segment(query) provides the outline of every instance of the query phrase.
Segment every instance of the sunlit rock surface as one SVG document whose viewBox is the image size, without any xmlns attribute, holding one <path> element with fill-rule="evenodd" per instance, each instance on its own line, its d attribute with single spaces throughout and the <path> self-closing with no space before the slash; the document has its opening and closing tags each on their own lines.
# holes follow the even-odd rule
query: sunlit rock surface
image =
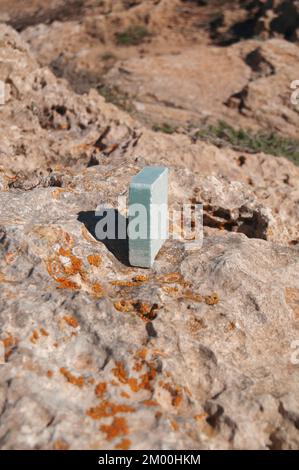
<svg viewBox="0 0 299 470">
<path fill-rule="evenodd" d="M 185 135 L 168 136 L 145 129 L 124 112 L 109 104 L 93 90 L 87 95 L 76 95 L 67 84 L 39 65 L 20 36 L 9 27 L 0 26 L 1 62 L 8 58 L 12 61 L 0 70 L 0 78 L 6 83 L 6 105 L 1 109 L 0 238 L 0 307 L 1 337 L 5 352 L 5 364 L 0 366 L 0 436 L 2 449 L 183 449 L 296 449 L 299 444 L 298 424 L 299 406 L 298 366 L 293 341 L 298 340 L 299 296 L 297 231 L 298 170 L 291 162 L 262 154 L 246 155 L 240 162 L 241 153 L 200 142 L 194 143 Z M 202 247 L 194 251 L 186 250 L 185 240 L 168 239 L 151 270 L 129 267 L 127 256 L 127 241 L 98 242 L 95 233 L 96 217 L 94 212 L 98 204 L 111 204 L 116 210 L 118 196 L 126 196 L 130 179 L 146 165 L 157 163 L 170 167 L 169 205 L 176 210 L 183 204 L 203 204 L 204 238 Z"/>
</svg>

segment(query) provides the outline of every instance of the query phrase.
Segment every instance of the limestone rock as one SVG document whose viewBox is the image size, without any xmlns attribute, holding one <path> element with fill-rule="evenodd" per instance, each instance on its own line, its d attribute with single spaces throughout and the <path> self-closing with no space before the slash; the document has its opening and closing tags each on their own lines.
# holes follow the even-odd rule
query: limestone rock
<svg viewBox="0 0 299 470">
<path fill-rule="evenodd" d="M 298 340 L 299 251 L 287 229 L 297 227 L 298 170 L 291 162 L 265 155 L 249 155 L 195 141 L 186 135 L 164 135 L 147 129 L 94 92 L 77 96 L 63 80 L 59 80 L 46 68 L 39 65 L 20 36 L 8 26 L 0 25 L 1 59 L 12 58 L 11 67 L 0 76 L 10 87 L 10 94 L 0 116 L 2 126 L 0 188 L 0 309 L 1 339 L 5 352 L 5 363 L 0 366 L 0 440 L 3 449 L 297 449 L 299 444 L 298 425 L 299 408 L 298 367 L 294 342 Z M 190 251 L 185 240 L 168 239 L 151 270 L 132 268 L 127 262 L 127 240 L 98 241 L 95 234 L 97 204 L 109 204 L 117 210 L 118 196 L 126 196 L 130 179 L 145 165 L 159 163 L 170 167 L 170 208 L 177 209 L 184 204 L 204 203 L 204 245 Z"/>
<path fill-rule="evenodd" d="M 51 24 L 36 23 L 24 29 L 21 35 L 28 41 L 41 64 L 50 67 L 57 76 L 66 78 L 78 93 L 87 92 L 92 87 L 96 87 L 111 100 L 124 106 L 150 126 L 165 123 L 184 126 L 223 119 L 235 127 L 271 130 L 297 137 L 298 107 L 291 103 L 291 83 L 297 79 L 298 46 L 297 33 L 299 9 L 298 2 L 290 0 L 230 2 L 231 8 L 219 5 L 219 1 L 203 2 L 177 0 L 143 1 L 128 4 L 120 0 L 115 2 L 105 1 L 98 6 L 91 1 L 83 11 L 80 23 L 71 14 L 68 21 L 59 20 L 59 14 Z M 139 43 L 125 47 L 117 43 L 117 34 L 125 32 L 125 38 L 130 42 L 130 28 L 141 28 L 147 34 Z"/>
<path fill-rule="evenodd" d="M 299 51 L 297 46 L 280 39 L 273 39 L 262 44 L 252 41 L 223 48 L 200 46 L 184 49 L 180 53 L 155 56 L 136 57 L 116 64 L 107 75 L 107 81 L 120 88 L 131 96 L 136 110 L 147 123 L 170 123 L 176 125 L 197 124 L 204 121 L 217 122 L 218 119 L 224 119 L 236 128 L 236 121 L 239 127 L 256 129 L 261 128 L 281 131 L 294 137 L 297 136 L 298 108 L 291 103 L 291 83 L 295 80 Z"/>
</svg>

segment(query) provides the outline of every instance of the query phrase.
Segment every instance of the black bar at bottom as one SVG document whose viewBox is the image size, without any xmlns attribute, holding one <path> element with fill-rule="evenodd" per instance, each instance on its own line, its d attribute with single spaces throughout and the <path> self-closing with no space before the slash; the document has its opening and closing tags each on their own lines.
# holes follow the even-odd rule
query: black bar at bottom
<svg viewBox="0 0 299 470">
<path fill-rule="evenodd" d="M 299 464 L 299 454 L 295 451 L 202 451 L 198 450 L 166 451 L 95 451 L 39 451 L 41 450 L 27 451 L 22 450 L 16 451 L 8 451 L 1 451 L 0 459 L 1 465 L 6 463 L 12 465 L 27 465 L 40 467 L 42 465 L 53 466 L 59 464 L 71 466 L 73 468 L 90 468 L 101 467 L 108 465 L 131 469 L 141 465 L 147 466 L 170 465 L 183 466 L 181 465 L 194 466 L 208 468 L 212 465 L 241 464 L 253 465 L 258 464 L 274 464 L 278 465 Z"/>
</svg>

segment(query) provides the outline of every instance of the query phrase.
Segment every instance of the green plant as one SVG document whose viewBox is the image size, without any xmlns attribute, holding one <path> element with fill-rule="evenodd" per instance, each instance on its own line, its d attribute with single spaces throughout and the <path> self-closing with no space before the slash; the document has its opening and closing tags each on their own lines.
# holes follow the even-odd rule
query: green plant
<svg viewBox="0 0 299 470">
<path fill-rule="evenodd" d="M 152 127 L 152 129 L 156 132 L 162 132 L 168 134 L 173 134 L 177 129 L 176 127 L 168 123 L 163 123 L 161 124 L 154 124 Z"/>
<path fill-rule="evenodd" d="M 133 45 L 137 45 L 141 44 L 144 40 L 144 39 L 150 35 L 146 27 L 142 25 L 133 25 L 128 28 L 122 32 L 116 33 L 116 43 L 119 45 L 128 46 Z"/>
<path fill-rule="evenodd" d="M 114 59 L 112 60 L 116 59 L 116 56 L 112 53 L 108 51 L 108 52 L 103 53 L 101 57 L 102 59 L 102 60 L 106 61 L 110 60 Z"/>
<path fill-rule="evenodd" d="M 111 86 L 106 84 L 101 84 L 97 86 L 97 90 L 99 94 L 103 96 L 107 102 L 111 103 L 120 108 L 128 112 L 129 112 L 133 111 L 133 107 L 132 102 L 129 96 L 125 93 L 119 90 L 119 88 L 115 86 Z"/>
<path fill-rule="evenodd" d="M 195 133 L 196 137 L 209 141 L 217 145 L 230 145 L 235 148 L 250 152 L 262 152 L 276 156 L 283 156 L 299 164 L 299 140 L 294 139 L 282 136 L 279 133 L 262 131 L 255 133 L 251 131 L 242 129 L 235 129 L 225 122 L 220 120 L 217 125 L 210 125 L 200 129 Z"/>
</svg>

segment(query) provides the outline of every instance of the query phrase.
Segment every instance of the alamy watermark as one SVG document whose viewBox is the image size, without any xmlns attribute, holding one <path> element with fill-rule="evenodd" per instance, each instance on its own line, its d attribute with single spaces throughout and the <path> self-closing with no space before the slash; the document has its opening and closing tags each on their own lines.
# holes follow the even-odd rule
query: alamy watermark
<svg viewBox="0 0 299 470">
<path fill-rule="evenodd" d="M 291 343 L 291 349 L 293 350 L 291 354 L 291 358 L 290 359 L 292 364 L 294 365 L 298 365 L 299 363 L 299 340 L 293 340 Z"/>
<path fill-rule="evenodd" d="M 292 94 L 291 95 L 291 103 L 295 106 L 299 105 L 299 80 L 295 80 L 291 82 L 290 87 L 293 91 L 294 90 Z"/>
<path fill-rule="evenodd" d="M 6 364 L 5 363 L 5 349 L 4 342 L 0 340 L 0 365 Z"/>
<path fill-rule="evenodd" d="M 0 82 L 0 106 L 5 104 L 5 84 L 1 79 Z"/>
<path fill-rule="evenodd" d="M 95 211 L 95 215 L 98 220 L 95 227 L 95 234 L 98 240 L 125 240 L 126 238 L 144 240 L 149 239 L 153 240 L 168 239 L 180 240 L 184 243 L 187 250 L 192 250 L 201 248 L 203 240 L 203 206 L 200 204 L 183 204 L 180 208 L 168 210 L 167 204 L 151 204 L 148 209 L 145 205 L 139 203 L 131 204 L 126 212 L 126 199 L 123 195 L 118 198 L 117 209 L 106 205 L 99 205 Z M 124 215 L 128 211 L 128 219 Z"/>
<path fill-rule="evenodd" d="M 292 350 L 290 358 L 291 363 L 294 365 L 299 365 L 299 340 L 293 340 L 290 346 Z M 291 100 L 290 98 L 291 103 L 295 106 L 299 106 L 299 80 L 295 80 L 291 82 L 290 87 L 293 91 L 294 90 L 292 94 L 291 95 Z"/>
</svg>

